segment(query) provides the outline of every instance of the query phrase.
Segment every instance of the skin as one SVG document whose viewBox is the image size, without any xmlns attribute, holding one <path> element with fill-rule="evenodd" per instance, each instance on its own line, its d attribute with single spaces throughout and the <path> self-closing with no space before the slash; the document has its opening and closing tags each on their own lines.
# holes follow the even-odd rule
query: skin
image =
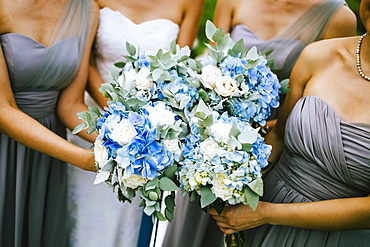
<svg viewBox="0 0 370 247">
<path fill-rule="evenodd" d="M 307 95 L 314 95 L 319 97 L 330 105 L 342 120 L 348 122 L 356 122 L 370 124 L 370 116 L 368 110 L 370 103 L 368 95 L 370 91 L 370 82 L 363 79 L 357 71 L 355 54 L 359 37 L 349 37 L 322 41 L 311 44 L 304 49 L 293 70 L 291 76 L 292 91 L 288 94 L 275 128 L 266 136 L 266 142 L 274 147 L 269 161 L 275 162 L 279 159 L 281 151 L 284 147 L 284 138 L 285 124 L 288 116 L 298 99 Z M 260 201 L 256 211 L 252 211 L 247 205 L 228 206 L 220 216 L 212 207 L 209 211 L 222 231 L 227 234 L 256 227 L 265 224 L 278 225 L 330 231 L 337 230 L 341 231 L 346 230 L 370 229 L 370 196 L 366 197 L 348 198 L 305 203 L 287 203 L 283 204 L 264 202 Z M 370 75 L 370 37 L 365 37 L 361 51 L 361 65 L 365 74 Z M 370 0 L 362 0 L 360 8 L 361 19 L 368 31 L 370 27 Z"/>
<path fill-rule="evenodd" d="M 70 143 L 42 125 L 34 119 L 23 112 L 17 107 L 11 87 L 6 64 L 2 49 L 0 49 L 0 86 L 3 90 L 0 90 L 0 132 L 4 133 L 18 142 L 33 149 L 69 163 L 86 170 L 95 171 L 95 166 L 94 157 L 91 150 L 82 149 Z M 0 34 L 11 33 L 17 33 L 25 35 L 33 39 L 46 46 L 48 46 L 56 23 L 65 1 L 61 0 L 39 0 L 35 1 L 29 0 L 0 0 Z M 98 20 L 97 16 L 98 8 L 94 4 L 94 21 L 92 29 L 81 64 L 76 76 L 71 84 L 66 89 L 61 92 L 58 109 L 62 122 L 72 129 L 81 121 L 77 119 L 76 113 L 87 109 L 83 102 L 83 92 L 86 85 L 88 70 L 88 59 Z"/>
<path fill-rule="evenodd" d="M 192 47 L 197 34 L 199 24 L 204 4 L 204 0 L 193 0 L 189 5 L 189 1 L 183 0 L 159 0 L 155 1 L 145 0 L 96 0 L 100 8 L 108 7 L 113 10 L 120 11 L 125 16 L 137 24 L 156 19 L 168 19 L 179 25 L 180 31 L 176 43 L 182 47 L 187 46 Z M 100 87 L 103 81 L 94 64 L 94 58 L 91 58 L 88 90 L 90 94 L 100 106 L 106 105 L 107 99 L 100 94 L 102 93 L 94 94 Z"/>
</svg>

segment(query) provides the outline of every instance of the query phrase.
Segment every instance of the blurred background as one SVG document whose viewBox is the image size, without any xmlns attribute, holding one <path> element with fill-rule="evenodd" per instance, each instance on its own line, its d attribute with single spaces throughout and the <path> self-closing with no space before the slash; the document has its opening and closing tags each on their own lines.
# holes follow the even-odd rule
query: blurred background
<svg viewBox="0 0 370 247">
<path fill-rule="evenodd" d="M 215 7 L 217 0 L 205 0 L 205 4 L 202 18 L 198 33 L 198 42 L 195 49 L 194 48 L 192 56 L 195 57 L 203 53 L 205 49 L 205 45 L 204 44 L 207 40 L 205 36 L 205 24 L 206 20 L 213 20 L 213 16 Z M 357 17 L 357 24 L 358 22 L 357 31 L 358 36 L 362 34 L 366 31 L 365 30 L 361 23 L 358 12 L 361 0 L 346 0 L 346 1 L 348 5 L 356 15 Z"/>
</svg>

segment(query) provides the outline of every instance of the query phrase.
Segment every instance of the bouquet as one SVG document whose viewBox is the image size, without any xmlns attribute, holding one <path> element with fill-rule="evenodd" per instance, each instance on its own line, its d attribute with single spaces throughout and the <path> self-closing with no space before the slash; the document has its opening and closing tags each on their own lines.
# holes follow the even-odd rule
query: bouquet
<svg viewBox="0 0 370 247">
<path fill-rule="evenodd" d="M 77 114 L 85 122 L 74 129 L 74 133 L 90 127 L 89 133 L 98 131 L 98 137 L 94 144 L 94 150 L 97 170 L 95 184 L 105 182 L 116 192 L 120 201 L 131 201 L 137 192 L 142 200 L 141 206 L 145 207 L 144 212 L 155 219 L 173 221 L 175 190 L 179 189 L 175 174 L 181 155 L 181 141 L 187 134 L 187 124 L 183 121 L 184 115 L 181 110 L 192 104 L 192 100 L 198 97 L 195 88 L 186 81 L 192 79 L 191 74 L 197 74 L 190 68 L 189 63 L 196 69 L 199 64 L 189 58 L 190 52 L 188 47 L 180 49 L 173 41 L 170 52 L 161 49 L 156 52 L 149 52 L 141 53 L 132 45 L 127 43 L 126 48 L 130 55 L 126 56 L 126 62 L 117 63 L 112 71 L 112 81 L 102 85 L 100 90 L 109 100 L 103 111 L 91 106 L 88 111 Z M 165 209 L 160 208 L 162 199 L 165 203 Z"/>
<path fill-rule="evenodd" d="M 280 83 L 276 76 L 267 65 L 267 59 L 262 55 L 258 54 L 255 47 L 248 51 L 244 48 L 243 39 L 235 43 L 228 34 L 224 34 L 222 29 L 217 29 L 209 20 L 206 25 L 206 35 L 215 45 L 208 45 L 209 56 L 204 60 L 196 78 L 199 82 L 197 87 L 199 98 L 192 108 L 187 116 L 190 132 L 186 137 L 179 168 L 178 177 L 183 195 L 190 195 L 190 200 L 195 200 L 199 195 L 201 207 L 205 208 L 212 203 L 219 214 L 221 213 L 225 205 L 248 204 L 254 211 L 257 206 L 259 199 L 263 194 L 263 183 L 260 170 L 268 165 L 268 157 L 271 151 L 271 146 L 265 144 L 263 139 L 259 133 L 259 126 L 265 125 L 272 108 L 279 107 L 279 93 L 286 91 L 287 81 Z M 225 236 L 225 245 L 230 246 L 244 246 L 242 236 L 239 232 L 234 234 Z"/>
</svg>

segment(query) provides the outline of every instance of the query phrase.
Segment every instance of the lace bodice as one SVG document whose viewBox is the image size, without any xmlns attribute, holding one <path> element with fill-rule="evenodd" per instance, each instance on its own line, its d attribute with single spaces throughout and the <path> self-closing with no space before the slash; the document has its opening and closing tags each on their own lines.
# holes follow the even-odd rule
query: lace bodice
<svg viewBox="0 0 370 247">
<path fill-rule="evenodd" d="M 122 55 L 127 55 L 126 46 L 126 41 L 136 46 L 141 52 L 151 50 L 155 51 L 160 48 L 169 50 L 171 42 L 177 39 L 179 31 L 179 25 L 167 19 L 159 19 L 151 20 L 138 24 L 135 23 L 126 17 L 119 11 L 115 11 L 107 7 L 100 10 L 100 20 L 97 32 L 95 48 L 96 52 L 96 61 L 99 72 L 105 82 L 109 81 L 109 72 L 115 62 L 124 61 Z"/>
</svg>

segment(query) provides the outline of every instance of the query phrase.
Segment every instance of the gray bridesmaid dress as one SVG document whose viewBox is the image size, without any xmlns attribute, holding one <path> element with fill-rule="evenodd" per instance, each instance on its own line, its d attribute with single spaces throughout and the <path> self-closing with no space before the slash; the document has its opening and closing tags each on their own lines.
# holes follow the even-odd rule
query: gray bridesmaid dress
<svg viewBox="0 0 370 247">
<path fill-rule="evenodd" d="M 0 133 L 0 246 L 65 246 L 66 222 L 67 168 L 66 163 L 33 150 Z M 57 24 L 50 44 L 46 46 L 27 36 L 16 33 L 7 33 L 0 36 L 0 42 L 4 55 L 14 96 L 18 107 L 24 112 L 60 136 L 65 137 L 65 128 L 56 117 L 55 108 L 59 92 L 73 80 L 80 62 L 84 48 L 85 42 L 91 29 L 92 17 L 92 6 L 89 0 L 74 1 L 67 0 Z M 20 123 L 13 123 L 19 127 L 28 128 Z"/>
<path fill-rule="evenodd" d="M 370 195 L 370 123 L 354 123 L 342 121 L 330 106 L 324 101 L 318 97 L 310 95 L 300 99 L 292 111 L 287 122 L 285 136 L 285 148 L 279 161 L 264 179 L 265 187 L 265 194 L 260 200 L 279 203 L 293 203 L 317 201 L 341 198 L 361 197 Z M 361 247 L 370 246 L 370 230 L 348 231 L 322 231 L 283 226 L 264 225 L 257 228 L 245 231 L 246 246 L 256 247 L 279 246 L 313 246 L 317 247 L 342 246 Z"/>
</svg>

